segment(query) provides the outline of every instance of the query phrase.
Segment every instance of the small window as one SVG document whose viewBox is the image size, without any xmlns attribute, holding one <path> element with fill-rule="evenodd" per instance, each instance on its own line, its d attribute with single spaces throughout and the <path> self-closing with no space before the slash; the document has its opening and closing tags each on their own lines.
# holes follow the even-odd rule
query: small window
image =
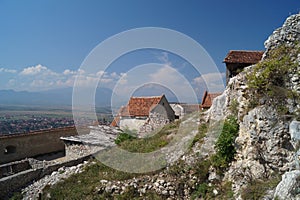
<svg viewBox="0 0 300 200">
<path fill-rule="evenodd" d="M 16 153 L 16 147 L 11 145 L 7 146 L 4 150 L 4 154 L 11 154 Z"/>
</svg>

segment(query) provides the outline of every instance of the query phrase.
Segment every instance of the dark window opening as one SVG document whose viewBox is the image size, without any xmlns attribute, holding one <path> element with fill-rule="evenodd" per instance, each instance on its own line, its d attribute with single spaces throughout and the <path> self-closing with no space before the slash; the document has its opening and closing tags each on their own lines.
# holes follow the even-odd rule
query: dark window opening
<svg viewBox="0 0 300 200">
<path fill-rule="evenodd" d="M 9 154 L 16 153 L 16 147 L 11 145 L 7 146 L 4 150 L 4 154 Z"/>
</svg>

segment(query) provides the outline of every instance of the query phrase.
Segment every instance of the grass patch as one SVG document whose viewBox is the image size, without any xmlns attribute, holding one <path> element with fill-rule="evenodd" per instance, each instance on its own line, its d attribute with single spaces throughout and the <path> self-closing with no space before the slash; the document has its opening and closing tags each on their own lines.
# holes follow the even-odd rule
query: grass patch
<svg viewBox="0 0 300 200">
<path fill-rule="evenodd" d="M 190 148 L 191 148 L 198 142 L 203 143 L 203 139 L 206 135 L 208 128 L 206 123 L 204 123 L 200 125 L 198 129 L 198 132 L 194 138 L 191 144 L 190 143 Z"/>
<path fill-rule="evenodd" d="M 195 192 L 191 195 L 191 199 L 198 199 L 199 197 L 205 199 L 212 199 L 210 200 L 217 199 L 233 199 L 233 196 L 234 194 L 232 190 L 232 183 L 230 182 L 226 182 L 221 184 L 211 185 L 210 186 L 206 183 L 203 183 L 199 184 Z M 214 194 L 212 190 L 216 189 L 218 193 L 219 194 Z"/>
<path fill-rule="evenodd" d="M 191 165 L 187 165 L 184 161 L 180 160 L 175 163 L 174 165 L 170 166 L 167 172 L 170 176 L 175 177 L 177 177 L 177 186 L 176 191 L 180 194 L 184 194 L 185 185 L 188 185 L 189 188 L 191 188 L 191 199 L 195 199 L 198 197 L 203 196 L 206 192 L 205 186 L 206 186 L 209 173 L 209 169 L 211 165 L 210 159 L 206 160 L 200 160 L 199 158 L 199 160 Z M 192 179 L 191 177 L 196 177 L 196 179 Z"/>
<path fill-rule="evenodd" d="M 168 136 L 172 133 L 176 133 L 179 127 L 180 123 L 179 121 L 178 121 L 165 125 L 158 133 L 157 133 L 150 137 L 144 138 L 137 138 L 125 133 L 126 134 L 120 134 L 117 139 L 116 142 L 120 147 L 121 148 L 130 152 L 143 153 L 147 153 L 152 152 L 161 148 L 167 145 L 172 138 Z"/>
<path fill-rule="evenodd" d="M 142 196 L 140 196 L 140 195 L 135 188 L 131 187 L 129 187 L 124 193 L 119 195 L 116 195 L 112 198 L 111 196 L 110 199 L 119 200 L 160 200 L 164 199 L 156 193 L 152 191 L 148 191 Z"/>
<path fill-rule="evenodd" d="M 135 137 L 132 133 L 125 131 L 121 133 L 120 133 L 116 139 L 115 138 L 115 143 L 119 145 L 120 144 L 125 141 L 133 141 L 131 140 L 136 139 L 136 135 Z"/>
<path fill-rule="evenodd" d="M 230 104 L 229 108 L 233 115 L 237 116 L 238 114 L 239 108 L 239 104 L 237 100 L 235 99 L 233 99 Z"/>
<path fill-rule="evenodd" d="M 212 192 L 211 190 L 213 189 L 206 183 L 201 183 L 197 188 L 195 192 L 191 195 L 191 199 L 194 200 L 200 197 L 204 198 L 207 197 L 207 194 Z"/>
<path fill-rule="evenodd" d="M 8 198 L 11 200 L 22 200 L 23 198 L 23 196 L 21 192 L 15 192 L 12 197 Z"/>
<path fill-rule="evenodd" d="M 62 182 L 60 182 L 53 186 L 49 186 L 45 188 L 43 192 L 42 199 L 48 199 L 47 196 L 48 193 L 51 194 L 51 199 L 100 199 L 102 197 L 98 195 L 97 198 L 95 196 L 95 188 L 99 185 L 99 181 L 103 179 L 108 180 L 120 180 L 120 181 L 129 179 L 138 176 L 137 174 L 128 173 L 119 171 L 108 167 L 101 163 L 95 160 L 96 163 L 86 167 L 84 172 L 79 174 L 75 174 L 70 177 Z"/>
<path fill-rule="evenodd" d="M 273 189 L 277 186 L 281 179 L 280 180 L 280 176 L 276 176 L 270 179 L 260 180 L 255 180 L 249 183 L 245 189 L 243 190 L 241 195 L 242 199 L 250 199 L 257 200 L 262 198 L 265 194 L 267 190 Z"/>
</svg>

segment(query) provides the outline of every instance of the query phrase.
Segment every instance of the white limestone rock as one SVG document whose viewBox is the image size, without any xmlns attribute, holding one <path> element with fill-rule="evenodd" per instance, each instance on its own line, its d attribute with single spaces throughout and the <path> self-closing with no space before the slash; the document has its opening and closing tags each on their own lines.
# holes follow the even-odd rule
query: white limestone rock
<svg viewBox="0 0 300 200">
<path fill-rule="evenodd" d="M 293 171 L 287 172 L 282 176 L 282 180 L 281 181 L 277 186 L 275 191 L 274 198 L 276 198 L 280 200 L 299 200 L 300 198 L 300 189 L 299 191 L 300 185 L 300 172 L 299 170 L 295 170 Z"/>
</svg>

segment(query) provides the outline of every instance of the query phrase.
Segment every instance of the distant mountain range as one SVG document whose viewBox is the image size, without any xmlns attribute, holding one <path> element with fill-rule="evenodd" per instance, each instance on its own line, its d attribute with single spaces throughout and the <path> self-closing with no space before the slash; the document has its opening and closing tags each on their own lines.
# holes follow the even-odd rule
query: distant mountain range
<svg viewBox="0 0 300 200">
<path fill-rule="evenodd" d="M 70 107 L 72 106 L 72 98 L 73 88 L 69 87 L 71 88 L 55 89 L 44 91 L 34 92 L 24 91 L 4 90 L 0 90 L 0 105 L 5 107 L 10 106 L 20 106 L 24 107 L 28 106 L 33 107 Z M 130 97 L 121 97 L 114 93 L 111 89 L 107 88 L 97 88 L 95 96 L 95 101 L 96 107 L 110 107 L 112 106 L 118 109 L 122 105 L 126 105 Z M 169 90 L 163 87 L 155 85 L 148 85 L 145 87 L 143 87 L 137 90 L 133 93 L 133 96 L 159 96 L 165 94 L 169 102 L 178 102 L 176 95 Z M 111 100 L 112 96 L 114 100 L 111 106 Z"/>
<path fill-rule="evenodd" d="M 0 90 L 0 105 L 7 105 L 40 106 L 72 106 L 72 96 L 73 88 L 65 88 L 63 89 L 56 89 L 44 91 L 34 92 L 23 91 L 5 90 Z M 95 102 L 96 106 L 105 107 L 110 106 L 111 102 L 111 97 L 113 93 L 111 89 L 105 88 L 97 88 L 95 98 Z"/>
</svg>

